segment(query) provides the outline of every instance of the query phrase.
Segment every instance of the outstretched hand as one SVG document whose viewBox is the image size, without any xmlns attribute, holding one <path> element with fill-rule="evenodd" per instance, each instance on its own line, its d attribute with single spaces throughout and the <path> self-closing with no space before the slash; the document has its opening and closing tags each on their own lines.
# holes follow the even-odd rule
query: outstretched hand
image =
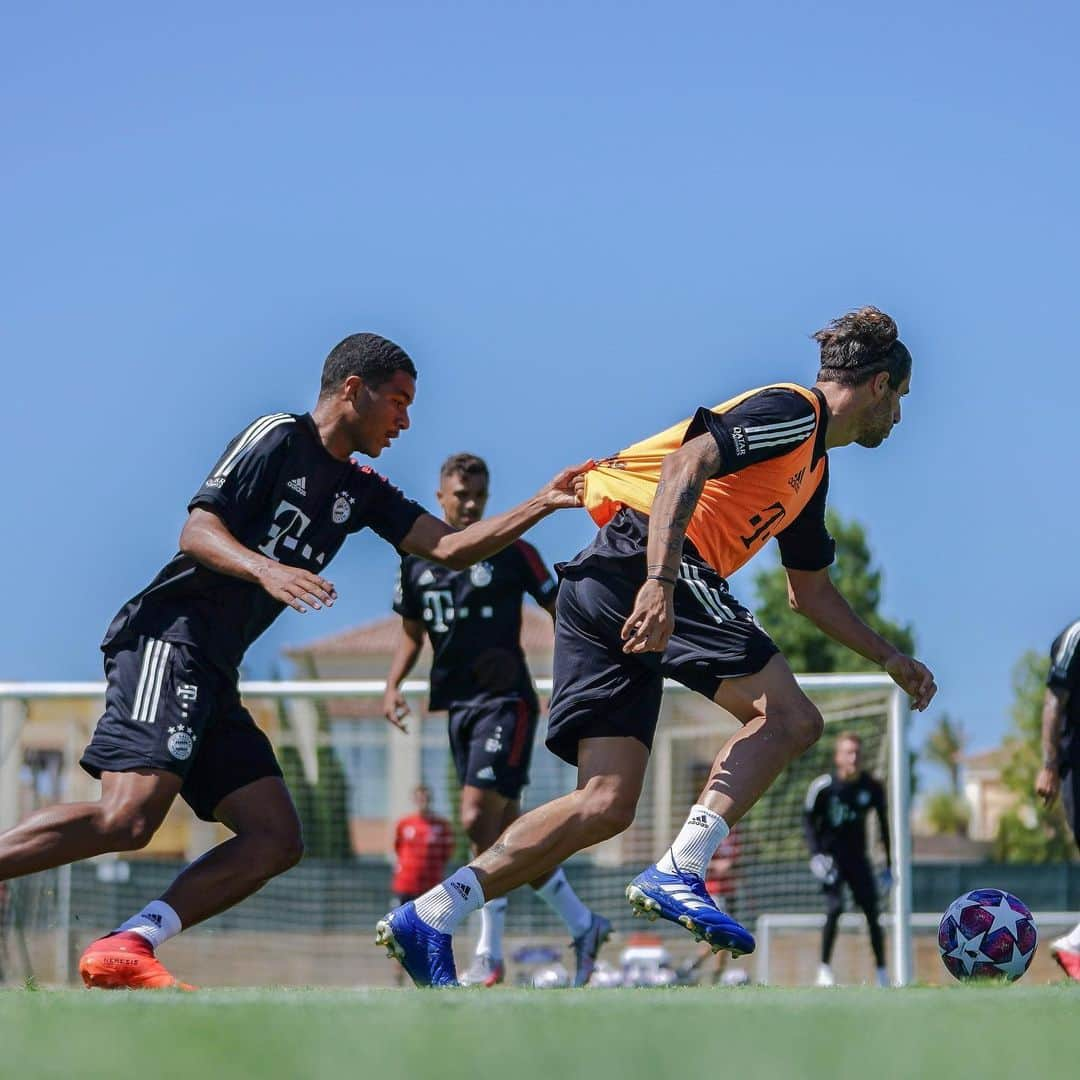
<svg viewBox="0 0 1080 1080">
<path fill-rule="evenodd" d="M 885 661 L 883 667 L 892 680 L 911 697 L 913 708 L 917 711 L 925 710 L 937 692 L 937 688 L 932 671 L 921 662 L 897 651 Z"/>
<path fill-rule="evenodd" d="M 581 464 L 564 469 L 538 493 L 551 509 L 557 509 L 579 507 L 583 505 L 584 485 L 584 474 L 594 467 L 595 462 L 590 460 Z"/>
</svg>

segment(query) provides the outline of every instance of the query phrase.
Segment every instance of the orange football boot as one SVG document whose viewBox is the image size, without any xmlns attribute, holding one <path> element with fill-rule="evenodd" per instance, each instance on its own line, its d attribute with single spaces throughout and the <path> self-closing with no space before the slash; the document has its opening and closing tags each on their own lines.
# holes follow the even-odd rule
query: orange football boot
<svg viewBox="0 0 1080 1080">
<path fill-rule="evenodd" d="M 1080 951 L 1070 946 L 1066 939 L 1060 938 L 1051 943 L 1050 951 L 1053 958 L 1069 978 L 1075 980 L 1080 980 Z"/>
<path fill-rule="evenodd" d="M 111 989 L 174 989 L 192 992 L 196 987 L 182 982 L 173 977 L 155 956 L 153 948 L 143 935 L 130 931 L 111 934 L 96 940 L 89 945 L 80 958 L 79 970 L 86 988 Z"/>
</svg>

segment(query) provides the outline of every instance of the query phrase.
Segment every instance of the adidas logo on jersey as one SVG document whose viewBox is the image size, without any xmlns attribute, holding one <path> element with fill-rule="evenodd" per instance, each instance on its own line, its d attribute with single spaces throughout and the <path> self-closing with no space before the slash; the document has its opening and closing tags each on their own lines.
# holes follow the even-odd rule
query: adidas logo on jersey
<svg viewBox="0 0 1080 1080">
<path fill-rule="evenodd" d="M 299 477 L 288 482 L 287 487 L 302 496 L 306 496 L 306 477 Z"/>
<path fill-rule="evenodd" d="M 788 480 L 789 485 L 798 493 L 805 474 L 805 467 Z"/>
<path fill-rule="evenodd" d="M 435 577 L 433 573 L 430 569 L 425 569 L 418 579 L 418 586 L 424 586 L 429 585 L 434 583 Z"/>
<path fill-rule="evenodd" d="M 701 814 L 693 816 L 689 820 L 689 824 L 705 828 L 707 828 L 709 824 L 708 820 L 705 815 Z"/>
</svg>

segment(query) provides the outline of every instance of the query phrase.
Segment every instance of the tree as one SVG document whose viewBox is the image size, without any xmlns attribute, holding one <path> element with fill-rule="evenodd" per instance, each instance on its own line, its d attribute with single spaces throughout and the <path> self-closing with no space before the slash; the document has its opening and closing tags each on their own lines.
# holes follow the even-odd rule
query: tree
<svg viewBox="0 0 1080 1080">
<path fill-rule="evenodd" d="M 949 835 L 966 836 L 971 814 L 966 803 L 957 793 L 946 790 L 937 790 L 927 797 L 925 807 L 925 817 L 930 830 L 936 835 Z"/>
<path fill-rule="evenodd" d="M 1004 741 L 1006 763 L 1002 771 L 1002 782 L 1016 797 L 1016 805 L 1001 816 L 994 844 L 994 857 L 1002 861 L 1036 863 L 1064 861 L 1073 856 L 1073 847 L 1060 798 L 1048 809 L 1034 793 L 1035 779 L 1041 765 L 1041 718 L 1049 658 L 1029 650 L 1021 656 L 1013 670 L 1014 703 L 1011 710 L 1012 724 L 1011 731 Z"/>
<path fill-rule="evenodd" d="M 929 734 L 924 745 L 924 754 L 931 761 L 941 766 L 948 773 L 951 793 L 955 797 L 960 796 L 960 759 L 968 739 L 961 723 L 953 720 L 948 713 L 943 713 L 935 726 Z"/>
<path fill-rule="evenodd" d="M 780 565 L 759 572 L 754 579 L 758 599 L 757 614 L 795 671 L 809 673 L 851 672 L 878 670 L 875 665 L 824 634 L 806 619 L 791 610 L 788 599 L 786 575 Z M 827 525 L 836 543 L 836 560 L 830 571 L 832 578 L 860 618 L 904 652 L 911 654 L 914 649 L 914 637 L 910 626 L 895 623 L 879 614 L 883 572 L 874 566 L 865 530 L 856 520 L 845 521 L 838 513 L 828 511 Z"/>
</svg>

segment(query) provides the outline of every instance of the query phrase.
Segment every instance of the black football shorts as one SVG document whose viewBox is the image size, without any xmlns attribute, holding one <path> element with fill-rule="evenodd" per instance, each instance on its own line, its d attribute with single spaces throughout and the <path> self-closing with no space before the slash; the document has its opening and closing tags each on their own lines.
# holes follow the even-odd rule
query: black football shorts
<svg viewBox="0 0 1080 1080">
<path fill-rule="evenodd" d="M 142 636 L 110 650 L 105 655 L 106 691 L 105 710 L 79 764 L 92 776 L 99 779 L 103 772 L 125 772 L 143 768 L 169 771 L 183 778 L 181 794 L 200 818 L 212 822 L 217 804 L 230 793 L 265 776 L 282 776 L 270 742 L 241 703 L 236 684 L 192 646 Z"/>
<path fill-rule="evenodd" d="M 595 557 L 563 567 L 557 605 L 553 678 L 547 745 L 555 755 L 576 765 L 578 743 L 585 738 L 623 736 L 635 738 L 651 749 L 659 714 L 664 677 L 669 677 L 712 700 L 723 680 L 758 673 L 779 650 L 748 609 L 732 597 L 723 578 L 702 561 L 684 559 L 674 591 L 675 628 L 664 653 L 625 654 L 620 634 L 644 578 L 644 559 L 605 559 Z"/>
<path fill-rule="evenodd" d="M 451 749 L 460 784 L 485 789 L 491 789 L 510 799 L 517 799 L 528 782 L 532 751 L 538 720 L 538 710 L 535 702 L 518 694 L 473 700 L 452 705 L 449 711 L 449 733 Z"/>
</svg>

